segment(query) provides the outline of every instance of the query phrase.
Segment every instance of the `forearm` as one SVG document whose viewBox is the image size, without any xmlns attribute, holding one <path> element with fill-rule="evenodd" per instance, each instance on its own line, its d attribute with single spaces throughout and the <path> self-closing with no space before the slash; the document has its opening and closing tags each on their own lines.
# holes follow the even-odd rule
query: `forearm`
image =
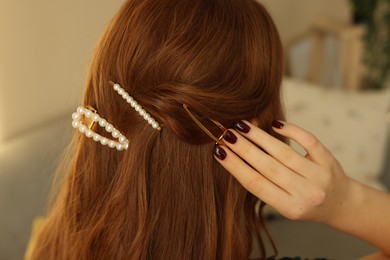
<svg viewBox="0 0 390 260">
<path fill-rule="evenodd" d="M 389 257 L 385 255 L 381 252 L 377 252 L 379 253 L 375 253 L 361 258 L 358 260 L 388 260 L 389 258 Z"/>
<path fill-rule="evenodd" d="M 390 256 L 390 195 L 367 187 L 347 177 L 342 167 L 334 156 L 319 141 L 314 135 L 294 125 L 278 121 L 273 121 L 273 130 L 277 133 L 293 140 L 304 148 L 307 153 L 304 157 L 284 143 L 246 121 L 241 121 L 234 126 L 236 130 L 230 129 L 223 134 L 224 145 L 216 145 L 214 152 L 215 158 L 250 192 L 274 208 L 285 217 L 292 219 L 310 220 L 327 224 L 346 233 L 350 234 L 375 246 L 385 254 Z"/>
<path fill-rule="evenodd" d="M 331 219 L 327 224 L 342 231 L 350 234 L 371 244 L 379 249 L 386 255 L 390 256 L 390 195 L 386 193 L 378 191 L 369 187 L 352 180 L 348 188 L 349 189 L 348 194 Z"/>
</svg>

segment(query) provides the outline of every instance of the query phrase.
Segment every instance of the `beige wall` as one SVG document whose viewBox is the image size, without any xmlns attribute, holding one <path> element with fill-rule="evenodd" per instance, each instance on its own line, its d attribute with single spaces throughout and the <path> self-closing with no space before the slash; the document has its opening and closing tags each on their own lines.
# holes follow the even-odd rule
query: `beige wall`
<svg viewBox="0 0 390 260">
<path fill-rule="evenodd" d="M 349 0 L 260 0 L 258 1 L 265 5 L 271 14 L 279 30 L 283 42 L 285 42 L 309 28 L 312 22 L 317 19 L 322 17 L 330 19 L 335 22 L 346 23 L 350 22 L 350 11 Z"/>
<path fill-rule="evenodd" d="M 70 113 L 77 105 L 79 101 L 91 52 L 105 25 L 123 1 L 117 0 L 104 1 L 88 0 L 72 0 L 62 1 L 44 0 L 26 1 L 0 0 L 0 143 L 56 117 L 64 113 Z M 306 29 L 312 20 L 319 16 L 323 16 L 342 21 L 348 20 L 348 9 L 347 0 L 260 0 L 267 6 L 274 18 L 282 36 L 283 41 L 290 38 Z"/>
<path fill-rule="evenodd" d="M 80 98 L 86 70 L 91 52 L 105 25 L 117 9 L 122 1 L 118 0 L 103 1 L 89 0 L 74 0 L 60 1 L 44 0 L 26 1 L 0 0 L 0 142 L 11 138 L 75 108 Z"/>
</svg>

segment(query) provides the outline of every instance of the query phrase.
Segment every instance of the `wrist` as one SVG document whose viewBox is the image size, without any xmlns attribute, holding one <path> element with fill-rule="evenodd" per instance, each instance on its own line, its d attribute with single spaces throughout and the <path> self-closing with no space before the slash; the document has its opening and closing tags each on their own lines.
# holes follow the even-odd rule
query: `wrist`
<svg viewBox="0 0 390 260">
<path fill-rule="evenodd" d="M 390 198 L 389 194 L 381 192 L 358 182 L 352 179 L 350 179 L 346 188 L 344 199 L 337 209 L 333 211 L 335 213 L 326 224 L 336 229 L 354 236 L 376 247 L 385 254 L 390 255 L 390 248 L 387 241 L 390 236 L 390 226 L 388 221 L 388 217 L 390 214 Z"/>
<path fill-rule="evenodd" d="M 362 205 L 364 205 L 365 200 L 364 196 L 365 192 L 363 191 L 365 188 L 362 184 L 351 178 L 347 176 L 344 180 L 343 190 L 339 198 L 339 201 L 333 205 L 332 213 L 326 224 L 332 227 L 348 233 L 353 233 L 356 227 L 355 226 L 360 224 L 358 218 L 364 212 L 359 212 L 365 209 Z"/>
</svg>

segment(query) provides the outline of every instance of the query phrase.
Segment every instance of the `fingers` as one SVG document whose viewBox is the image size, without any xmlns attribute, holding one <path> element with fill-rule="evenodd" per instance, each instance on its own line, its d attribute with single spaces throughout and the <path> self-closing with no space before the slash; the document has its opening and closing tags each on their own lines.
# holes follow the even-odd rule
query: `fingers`
<svg viewBox="0 0 390 260">
<path fill-rule="evenodd" d="M 217 146 L 214 153 L 217 155 L 215 157 L 218 162 L 240 182 L 243 187 L 266 203 L 276 208 L 282 208 L 286 205 L 283 204 L 287 202 L 291 199 L 291 196 L 277 185 L 270 181 L 260 174 L 246 163 L 238 156 L 233 152 L 226 147 Z"/>
<path fill-rule="evenodd" d="M 261 129 L 256 127 L 250 123 L 246 121 L 241 121 L 236 124 L 235 128 L 243 134 L 247 138 L 252 142 L 256 144 L 263 149 L 274 158 L 290 169 L 291 169 L 298 174 L 305 176 L 305 173 L 312 171 L 314 166 L 312 162 L 303 157 L 297 152 L 285 143 L 277 139 Z M 239 152 L 237 152 L 239 156 L 243 155 Z M 232 148 L 235 152 L 237 147 Z"/>
<path fill-rule="evenodd" d="M 295 125 L 280 121 L 273 121 L 273 130 L 279 134 L 293 140 L 303 147 L 307 153 L 306 159 L 286 144 L 277 139 L 246 121 L 243 121 L 236 124 L 236 129 L 242 130 L 241 124 L 246 124 L 250 131 L 239 131 L 244 136 L 261 147 L 282 163 L 296 172 L 304 174 L 311 171 L 316 166 L 312 164 L 310 167 L 310 161 L 326 167 L 330 165 L 334 162 L 334 157 L 318 139 L 311 133 Z"/>
<path fill-rule="evenodd" d="M 280 121 L 274 121 L 273 126 L 274 131 L 281 135 L 293 140 L 303 147 L 306 151 L 308 155 L 307 158 L 323 166 L 328 166 L 334 162 L 334 157 L 320 141 L 311 133 L 295 125 Z"/>
<path fill-rule="evenodd" d="M 273 122 L 273 130 L 279 134 L 295 141 L 306 150 L 307 156 L 300 155 L 286 144 L 248 122 L 244 121 L 236 124 L 235 129 L 224 132 L 223 139 L 226 146 L 218 146 L 214 153 L 219 163 L 228 171 L 250 192 L 277 210 L 283 215 L 292 219 L 314 218 L 320 216 L 325 200 L 329 201 L 328 197 L 334 193 L 335 175 L 335 158 L 318 140 L 313 134 L 294 125 L 279 121 Z"/>
<path fill-rule="evenodd" d="M 297 183 L 301 182 L 302 176 L 294 173 L 288 168 L 271 156 L 267 154 L 257 147 L 250 141 L 233 130 L 229 130 L 224 134 L 223 138 L 227 146 L 236 154 L 240 157 L 259 173 L 267 179 L 287 192 L 291 194 L 295 191 L 296 187 L 290 184 L 292 183 Z"/>
</svg>

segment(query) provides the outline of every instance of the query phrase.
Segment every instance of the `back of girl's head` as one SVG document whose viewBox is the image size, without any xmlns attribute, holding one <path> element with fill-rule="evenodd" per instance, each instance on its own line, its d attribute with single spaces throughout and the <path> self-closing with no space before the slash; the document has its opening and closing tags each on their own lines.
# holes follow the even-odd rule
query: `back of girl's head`
<svg viewBox="0 0 390 260">
<path fill-rule="evenodd" d="M 264 8 L 253 0 L 128 0 L 123 5 L 106 30 L 94 54 L 87 81 L 83 104 L 92 106 L 129 139 L 129 150 L 118 152 L 76 133 L 73 157 L 67 169 L 64 183 L 48 217 L 47 223 L 39 238 L 35 259 L 247 259 L 252 247 L 252 233 L 259 229 L 258 216 L 255 212 L 256 199 L 243 188 L 212 158 L 214 143 L 191 119 L 182 107 L 185 103 L 200 118 L 213 118 L 228 127 L 238 121 L 255 119 L 261 128 L 270 131 L 271 120 L 283 117 L 279 96 L 279 88 L 283 71 L 281 44 L 273 22 Z M 155 130 L 112 89 L 110 80 L 118 83 L 162 125 L 162 131 Z M 208 120 L 203 120 L 207 128 L 214 129 Z M 97 132 L 104 135 L 104 131 L 96 128 Z"/>
</svg>

